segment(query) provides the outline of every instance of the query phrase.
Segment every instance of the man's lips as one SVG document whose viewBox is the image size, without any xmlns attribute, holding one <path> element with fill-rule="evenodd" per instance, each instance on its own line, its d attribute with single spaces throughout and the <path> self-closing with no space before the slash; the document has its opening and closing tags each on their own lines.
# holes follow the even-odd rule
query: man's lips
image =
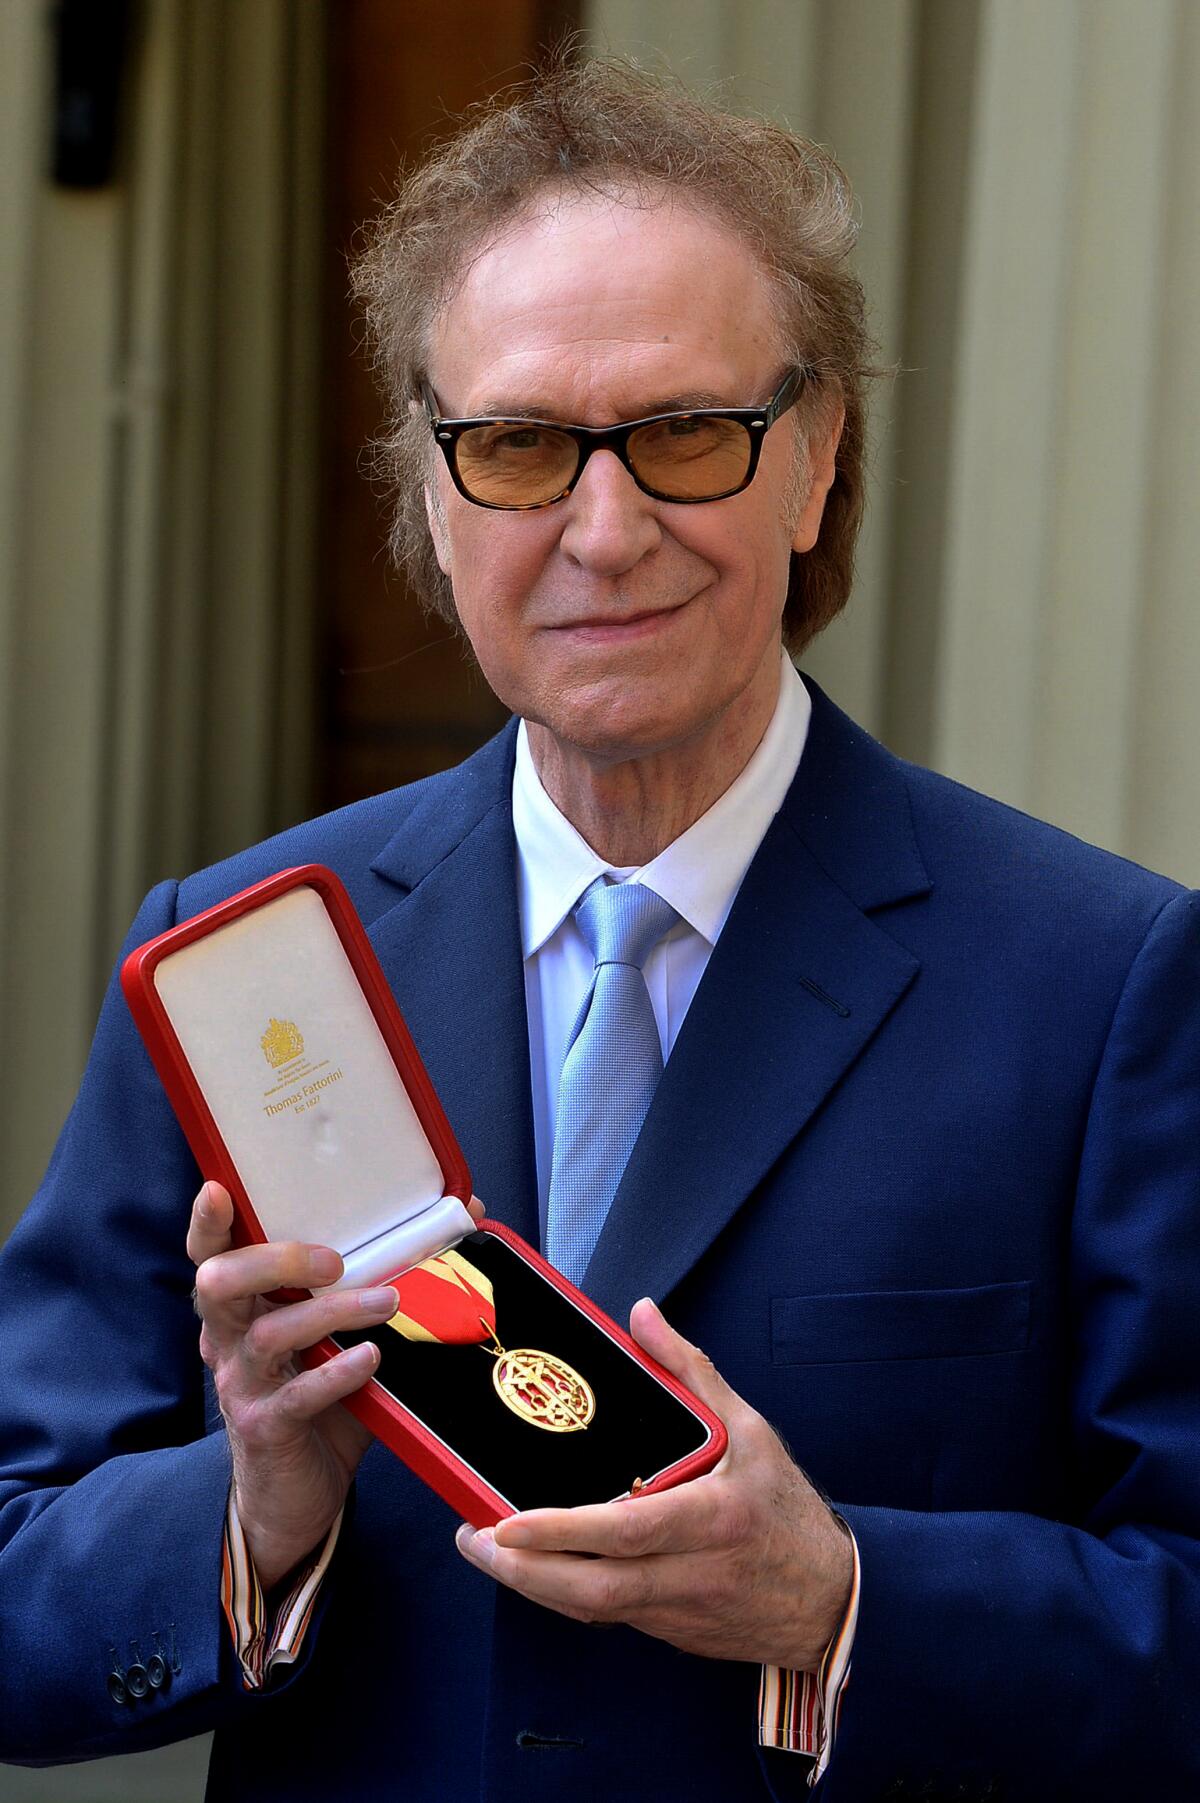
<svg viewBox="0 0 1200 1803">
<path fill-rule="evenodd" d="M 581 615 L 553 624 L 548 630 L 603 639 L 643 636 L 660 629 L 689 605 L 686 600 L 667 607 L 620 613 L 595 612 Z"/>
</svg>

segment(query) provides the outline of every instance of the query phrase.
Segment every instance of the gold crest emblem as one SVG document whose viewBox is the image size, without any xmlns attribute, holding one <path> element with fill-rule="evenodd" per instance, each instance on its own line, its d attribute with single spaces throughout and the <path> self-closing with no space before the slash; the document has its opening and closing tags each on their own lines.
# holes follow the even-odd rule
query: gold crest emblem
<svg viewBox="0 0 1200 1803">
<path fill-rule="evenodd" d="M 269 1064 L 276 1069 L 303 1054 L 304 1049 L 304 1039 L 294 1022 L 271 1018 L 266 1029 L 260 1040 L 260 1045 Z"/>
<path fill-rule="evenodd" d="M 565 1361 L 528 1347 L 500 1353 L 493 1368 L 494 1386 L 501 1399 L 509 1409 L 534 1426 L 556 1433 L 584 1430 L 595 1414 L 595 1396 L 587 1382 Z"/>
</svg>

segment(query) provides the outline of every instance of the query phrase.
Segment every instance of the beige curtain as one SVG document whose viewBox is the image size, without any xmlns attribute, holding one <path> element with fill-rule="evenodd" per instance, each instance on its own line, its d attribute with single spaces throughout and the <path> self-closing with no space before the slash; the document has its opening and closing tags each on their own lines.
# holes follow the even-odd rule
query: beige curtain
<svg viewBox="0 0 1200 1803">
<path fill-rule="evenodd" d="M 0 25 L 0 527 L 0 1239 L 30 1196 L 76 1087 L 110 962 L 146 886 L 250 842 L 303 810 L 310 731 L 309 637 L 318 342 L 322 11 L 302 0 L 148 0 L 133 13 L 121 161 L 114 182 L 94 192 L 57 189 L 48 178 L 53 8 L 40 0 L 3 0 Z"/>
</svg>

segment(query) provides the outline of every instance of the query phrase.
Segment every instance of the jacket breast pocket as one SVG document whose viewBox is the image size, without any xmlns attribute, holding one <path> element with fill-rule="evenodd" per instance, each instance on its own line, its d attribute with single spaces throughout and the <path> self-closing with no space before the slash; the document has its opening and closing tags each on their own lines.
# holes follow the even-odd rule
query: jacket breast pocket
<svg viewBox="0 0 1200 1803">
<path fill-rule="evenodd" d="M 966 1288 L 855 1292 L 773 1298 L 771 1306 L 772 1359 L 776 1365 L 807 1365 L 962 1357 L 1020 1351 L 1028 1344 L 1033 1283 L 1017 1281 Z"/>
</svg>

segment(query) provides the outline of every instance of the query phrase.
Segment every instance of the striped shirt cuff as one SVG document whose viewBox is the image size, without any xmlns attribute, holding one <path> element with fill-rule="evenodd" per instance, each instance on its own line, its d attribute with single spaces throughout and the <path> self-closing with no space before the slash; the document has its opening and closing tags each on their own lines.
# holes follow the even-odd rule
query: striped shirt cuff
<svg viewBox="0 0 1200 1803">
<path fill-rule="evenodd" d="M 232 1484 L 226 1514 L 223 1544 L 221 1600 L 247 1691 L 263 1688 L 276 1666 L 292 1664 L 298 1657 L 311 1620 L 319 1590 L 336 1546 L 343 1514 L 340 1510 L 318 1555 L 298 1572 L 269 1620 L 263 1591 L 239 1521 Z"/>
<path fill-rule="evenodd" d="M 759 1697 L 759 1744 L 808 1755 L 816 1761 L 809 1775 L 810 1787 L 822 1776 L 832 1756 L 843 1697 L 850 1673 L 850 1660 L 857 1623 L 860 1586 L 860 1561 L 857 1543 L 848 1525 L 843 1522 L 851 1541 L 853 1556 L 852 1588 L 846 1612 L 815 1673 L 797 1672 L 774 1666 L 763 1666 Z"/>
</svg>

